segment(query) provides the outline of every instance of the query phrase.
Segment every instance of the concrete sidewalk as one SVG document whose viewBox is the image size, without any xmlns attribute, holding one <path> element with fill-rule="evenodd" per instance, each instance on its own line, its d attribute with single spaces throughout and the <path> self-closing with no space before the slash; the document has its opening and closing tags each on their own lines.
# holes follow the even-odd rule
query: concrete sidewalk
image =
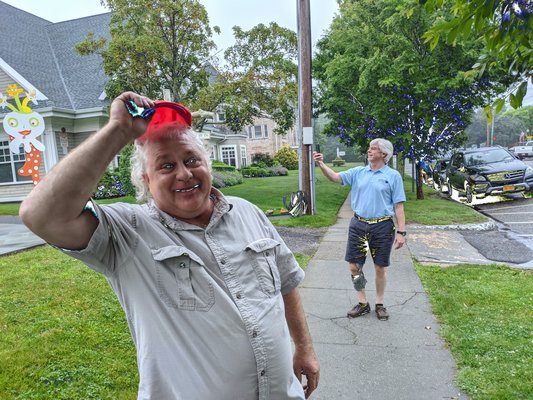
<svg viewBox="0 0 533 400">
<path fill-rule="evenodd" d="M 45 241 L 34 234 L 23 224 L 18 216 L 2 216 L 0 219 L 0 255 L 7 254 L 31 248 L 37 246 L 45 244 Z"/>
<path fill-rule="evenodd" d="M 366 289 L 372 312 L 365 316 L 348 320 L 346 313 L 356 302 L 356 295 L 344 257 L 348 226 L 352 215 L 349 196 L 340 211 L 337 223 L 328 230 L 306 271 L 306 278 L 300 287 L 300 291 L 314 343 L 321 365 L 321 377 L 319 387 L 312 396 L 313 399 L 335 400 L 346 399 L 370 400 L 405 399 L 467 399 L 466 395 L 460 393 L 454 382 L 456 370 L 454 359 L 438 334 L 439 327 L 413 264 L 410 249 L 405 247 L 399 250 L 393 250 L 385 301 L 390 317 L 388 321 L 381 321 L 376 318 L 374 310 L 375 297 L 374 268 L 370 258 L 365 265 L 365 274 L 369 282 Z M 408 241 L 412 240 L 409 234 Z"/>
</svg>

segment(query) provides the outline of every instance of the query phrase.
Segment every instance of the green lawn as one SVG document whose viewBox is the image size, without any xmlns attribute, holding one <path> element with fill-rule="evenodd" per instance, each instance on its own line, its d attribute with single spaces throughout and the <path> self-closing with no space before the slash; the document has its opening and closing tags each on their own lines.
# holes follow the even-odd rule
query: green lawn
<svg viewBox="0 0 533 400">
<path fill-rule="evenodd" d="M 441 334 L 448 344 L 455 358 L 458 368 L 458 382 L 461 388 L 474 399 L 533 399 L 533 370 L 532 366 L 533 354 L 533 278 L 531 270 L 518 270 L 500 266 L 462 265 L 449 267 L 425 266 L 417 265 L 416 268 L 431 302 L 433 310 L 441 326 Z"/>
<path fill-rule="evenodd" d="M 0 258 L 0 400 L 51 399 L 131 399 L 136 397 L 138 379 L 134 349 L 122 310 L 105 279 L 78 262 L 47 246 Z M 531 361 L 533 355 L 532 326 L 533 283 L 530 272 L 494 266 L 425 267 L 417 265 L 417 269 L 441 325 L 443 335 L 457 361 L 459 386 L 473 399 L 520 399 L 533 398 Z M 405 205 L 407 222 L 423 224 L 448 224 L 485 221 L 483 217 L 469 207 L 443 198 L 425 186 L 425 200 L 416 200 L 411 190 L 411 182 L 408 177 L 404 183 L 408 200 Z M 246 179 L 244 185 L 223 189 L 224 193 L 247 198 L 264 210 L 283 207 L 282 196 L 298 189 L 298 175 L 292 170 L 288 177 Z M 316 227 L 332 225 L 349 189 L 326 180 L 317 169 L 316 179 L 317 215 L 275 220 L 275 224 Z M 0 205 L 0 214 L 15 215 L 18 209 L 17 205 Z M 297 254 L 297 259 L 301 266 L 307 265 L 310 257 Z M 132 197 L 123 200 L 134 202 Z"/>
<path fill-rule="evenodd" d="M 104 278 L 77 261 L 47 246 L 0 258 L 0 400 L 47 399 L 136 399 L 138 380 L 135 352 L 123 313 L 113 292 Z"/>
</svg>

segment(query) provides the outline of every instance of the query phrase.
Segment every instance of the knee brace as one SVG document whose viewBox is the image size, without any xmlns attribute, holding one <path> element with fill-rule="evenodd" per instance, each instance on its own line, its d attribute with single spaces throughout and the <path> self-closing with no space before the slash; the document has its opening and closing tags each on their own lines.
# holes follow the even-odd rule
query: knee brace
<svg viewBox="0 0 533 400">
<path fill-rule="evenodd" d="M 364 289 L 366 285 L 367 280 L 365 278 L 362 270 L 360 269 L 359 273 L 356 275 L 352 275 L 352 280 L 354 287 L 356 291 L 360 291 Z"/>
</svg>

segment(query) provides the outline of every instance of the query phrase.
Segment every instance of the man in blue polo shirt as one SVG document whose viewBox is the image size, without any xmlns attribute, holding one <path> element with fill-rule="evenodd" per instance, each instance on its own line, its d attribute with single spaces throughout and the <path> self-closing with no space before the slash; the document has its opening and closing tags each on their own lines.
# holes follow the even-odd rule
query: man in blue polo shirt
<svg viewBox="0 0 533 400">
<path fill-rule="evenodd" d="M 345 260 L 349 263 L 352 281 L 357 292 L 358 302 L 346 315 L 352 319 L 369 313 L 371 308 L 367 300 L 365 291 L 366 281 L 363 271 L 363 266 L 369 249 L 374 262 L 376 276 L 376 298 L 375 311 L 379 320 L 387 320 L 389 315 L 384 305 L 384 296 L 387 280 L 387 268 L 390 264 L 390 255 L 393 244 L 396 250 L 400 248 L 405 244 L 405 217 L 403 203 L 406 199 L 401 176 L 398 172 L 387 165 L 393 154 L 393 146 L 391 142 L 384 139 L 378 138 L 371 141 L 367 153 L 368 165 L 357 167 L 338 173 L 334 171 L 325 164 L 323 154 L 315 152 L 313 158 L 325 176 L 331 181 L 351 186 L 351 204 L 354 215 L 350 223 Z M 396 216 L 397 228 L 394 224 L 393 216 Z"/>
</svg>

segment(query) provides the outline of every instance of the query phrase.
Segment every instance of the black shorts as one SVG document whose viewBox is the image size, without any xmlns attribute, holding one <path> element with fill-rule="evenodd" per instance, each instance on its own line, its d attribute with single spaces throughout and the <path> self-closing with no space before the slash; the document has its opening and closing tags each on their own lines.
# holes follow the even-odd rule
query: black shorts
<svg viewBox="0 0 533 400">
<path fill-rule="evenodd" d="M 350 222 L 346 252 L 345 261 L 363 266 L 367 257 L 367 251 L 369 247 L 375 265 L 386 267 L 390 265 L 390 256 L 395 236 L 395 227 L 392 219 L 387 220 L 373 224 L 369 224 L 354 217 Z"/>
</svg>

